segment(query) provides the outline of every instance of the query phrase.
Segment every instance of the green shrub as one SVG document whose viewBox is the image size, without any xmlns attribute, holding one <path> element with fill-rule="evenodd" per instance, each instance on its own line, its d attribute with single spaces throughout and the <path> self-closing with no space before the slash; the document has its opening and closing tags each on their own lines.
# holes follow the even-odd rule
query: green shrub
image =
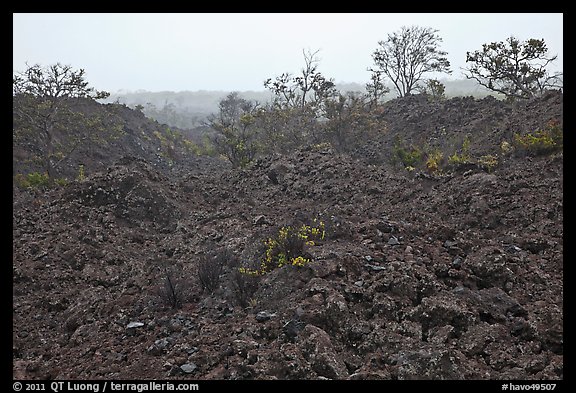
<svg viewBox="0 0 576 393">
<path fill-rule="evenodd" d="M 431 79 L 426 81 L 424 85 L 420 88 L 421 92 L 428 95 L 434 100 L 442 100 L 446 98 L 445 93 L 445 85 L 436 79 Z"/>
<path fill-rule="evenodd" d="M 32 172 L 26 175 L 21 174 L 17 174 L 14 179 L 16 185 L 21 188 L 30 189 L 36 189 L 47 188 L 51 185 L 50 178 L 47 173 Z"/>
<path fill-rule="evenodd" d="M 440 171 L 442 164 L 444 156 L 442 152 L 438 149 L 434 149 L 429 153 L 428 154 L 426 162 L 426 167 L 428 171 L 433 173 L 436 172 Z"/>
<path fill-rule="evenodd" d="M 460 149 L 461 153 L 456 152 L 452 155 L 448 157 L 448 164 L 454 166 L 470 163 L 471 161 L 470 152 L 470 148 L 471 142 L 469 136 L 466 136 L 464 140 Z"/>
<path fill-rule="evenodd" d="M 79 170 L 77 178 L 78 181 L 81 182 L 85 180 L 85 168 L 83 164 L 82 164 L 80 165 L 79 166 Z"/>
<path fill-rule="evenodd" d="M 405 168 L 416 167 L 422 160 L 423 155 L 421 149 L 412 145 L 408 148 L 405 147 L 397 140 L 393 147 L 392 152 L 394 161 L 399 160 Z"/>
<path fill-rule="evenodd" d="M 484 155 L 480 157 L 479 157 L 477 161 L 478 165 L 482 168 L 486 170 L 488 172 L 492 172 L 493 169 L 497 166 L 499 162 L 497 157 L 493 155 Z"/>
<path fill-rule="evenodd" d="M 18 174 L 14 176 L 14 184 L 18 187 L 23 189 L 36 190 L 46 189 L 58 186 L 62 187 L 68 184 L 68 178 L 55 178 L 51 179 L 47 173 L 33 172 L 25 175 L 23 174 Z"/>
<path fill-rule="evenodd" d="M 550 121 L 544 130 L 538 130 L 533 133 L 529 133 L 525 135 L 521 135 L 517 133 L 514 134 L 514 145 L 521 151 L 523 151 L 530 155 L 543 155 L 552 153 L 563 149 L 563 130 L 558 121 Z"/>
<path fill-rule="evenodd" d="M 58 178 L 54 179 L 54 184 L 58 186 L 63 187 L 67 185 L 69 183 L 67 178 Z"/>
<path fill-rule="evenodd" d="M 201 151 L 201 154 L 212 157 L 216 157 L 218 154 L 216 151 L 215 147 L 210 140 L 208 136 L 204 136 L 202 140 L 202 146 L 200 147 Z"/>
</svg>

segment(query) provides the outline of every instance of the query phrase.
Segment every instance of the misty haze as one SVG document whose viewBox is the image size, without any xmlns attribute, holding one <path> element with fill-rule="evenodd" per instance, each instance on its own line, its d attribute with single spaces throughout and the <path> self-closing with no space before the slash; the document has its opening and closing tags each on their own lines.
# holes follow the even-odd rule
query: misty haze
<svg viewBox="0 0 576 393">
<path fill-rule="evenodd" d="M 115 102 L 125 104 L 133 108 L 139 105 L 143 105 L 143 111 L 147 116 L 160 122 L 171 126 L 186 129 L 191 129 L 201 126 L 205 121 L 207 116 L 217 111 L 219 102 L 232 91 L 180 91 L 176 92 L 166 91 L 153 92 L 142 90 L 135 91 L 119 91 L 110 95 L 104 102 L 110 103 Z M 474 82 L 466 79 L 458 80 L 449 80 L 443 79 L 442 82 L 445 86 L 445 97 L 470 96 L 480 98 L 490 95 L 500 96 Z M 269 91 L 263 90 L 259 91 L 240 91 L 239 95 L 245 99 L 266 103 L 271 101 L 273 97 Z M 358 83 L 336 84 L 337 89 L 343 93 L 350 92 L 365 93 L 365 85 Z M 383 97 L 387 100 L 394 98 L 397 94 L 391 90 Z"/>
</svg>

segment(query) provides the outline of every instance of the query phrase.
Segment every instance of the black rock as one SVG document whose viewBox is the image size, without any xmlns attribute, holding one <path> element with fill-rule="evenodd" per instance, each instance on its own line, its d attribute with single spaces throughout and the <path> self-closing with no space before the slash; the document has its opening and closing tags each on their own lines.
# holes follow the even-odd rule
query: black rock
<svg viewBox="0 0 576 393">
<path fill-rule="evenodd" d="M 295 338 L 301 330 L 303 330 L 306 324 L 306 323 L 296 319 L 290 319 L 283 327 L 283 331 L 286 336 L 291 339 Z"/>
<path fill-rule="evenodd" d="M 257 313 L 255 317 L 258 322 L 263 322 L 268 320 L 277 315 L 275 313 L 271 313 L 267 311 L 261 311 Z"/>
</svg>

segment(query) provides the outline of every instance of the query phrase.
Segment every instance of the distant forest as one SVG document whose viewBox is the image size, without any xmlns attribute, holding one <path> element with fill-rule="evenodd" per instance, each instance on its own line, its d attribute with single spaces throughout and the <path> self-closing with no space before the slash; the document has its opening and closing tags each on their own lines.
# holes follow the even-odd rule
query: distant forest
<svg viewBox="0 0 576 393">
<path fill-rule="evenodd" d="M 111 94 L 104 102 L 124 104 L 132 108 L 138 107 L 146 116 L 163 124 L 182 129 L 193 129 L 201 127 L 205 124 L 206 119 L 209 115 L 218 111 L 218 105 L 231 91 L 186 91 L 174 92 L 170 91 L 154 92 L 139 90 L 134 92 L 130 91 L 121 91 Z M 465 79 L 460 80 L 439 80 L 445 85 L 445 94 L 447 98 L 458 96 L 472 96 L 479 98 L 489 95 L 493 95 L 499 98 L 504 98 L 481 86 L 476 81 Z M 238 93 L 240 97 L 248 100 L 252 100 L 262 103 L 270 102 L 273 96 L 271 92 L 267 90 L 260 91 L 243 91 Z M 341 92 L 365 92 L 365 85 L 358 83 L 340 83 L 335 86 Z M 385 98 L 387 100 L 395 98 L 396 94 L 392 88 Z"/>
</svg>

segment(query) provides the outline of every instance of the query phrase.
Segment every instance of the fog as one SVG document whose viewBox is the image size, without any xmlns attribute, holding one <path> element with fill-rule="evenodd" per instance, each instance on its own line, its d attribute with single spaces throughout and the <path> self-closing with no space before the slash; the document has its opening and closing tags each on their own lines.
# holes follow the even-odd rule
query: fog
<svg viewBox="0 0 576 393">
<path fill-rule="evenodd" d="M 402 27 L 415 25 L 437 29 L 443 40 L 440 49 L 447 51 L 453 73 L 449 78 L 461 79 L 467 51 L 479 50 L 484 43 L 504 40 L 512 35 L 522 40 L 531 38 L 544 39 L 549 49 L 549 54 L 559 56 L 549 71 L 563 71 L 563 13 L 490 13 L 434 13 L 430 14 L 412 13 L 373 14 L 357 13 L 277 13 L 235 14 L 217 13 L 165 14 L 81 14 L 67 13 L 63 14 L 13 14 L 13 71 L 22 71 L 29 64 L 53 64 L 57 62 L 85 69 L 87 80 L 97 89 L 115 92 L 122 90 L 175 91 L 219 90 L 264 91 L 263 80 L 286 72 L 297 73 L 303 64 L 302 50 L 319 51 L 319 72 L 339 83 L 366 83 L 370 75 L 367 69 L 373 65 L 371 55 L 378 46 L 378 42 Z"/>
</svg>

